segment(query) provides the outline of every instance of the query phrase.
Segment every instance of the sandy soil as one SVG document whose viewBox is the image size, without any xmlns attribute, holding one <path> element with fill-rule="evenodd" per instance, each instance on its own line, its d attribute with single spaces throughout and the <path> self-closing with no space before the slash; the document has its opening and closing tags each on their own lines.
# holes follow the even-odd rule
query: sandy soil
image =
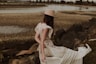
<svg viewBox="0 0 96 64">
<path fill-rule="evenodd" d="M 43 20 L 43 13 L 42 12 L 40 13 L 22 13 L 21 14 L 19 13 L 14 14 L 16 13 L 9 14 L 11 13 L 0 13 L 0 25 L 15 25 L 27 27 L 35 27 L 35 25 L 39 22 Z M 67 24 L 65 25 L 69 25 L 75 23 L 80 23 L 85 22 L 92 18 L 92 17 L 96 17 L 95 14 L 96 16 L 96 12 L 78 12 L 80 11 L 74 12 L 75 11 L 71 12 L 69 12 L 63 11 L 65 12 L 61 11 L 63 12 L 57 12 L 55 15 L 55 26 L 57 26 L 59 22 L 60 26 L 62 24 L 63 25 Z"/>
<path fill-rule="evenodd" d="M 34 32 L 35 34 L 34 29 L 37 23 L 43 21 L 43 14 L 42 12 L 40 13 L 21 13 L 23 14 L 17 13 L 19 14 L 11 13 L 0 13 L 0 26 L 2 26 L 6 25 L 4 26 L 8 25 L 8 26 L 12 25 L 16 26 L 14 25 L 18 26 L 31 28 L 34 30 L 32 31 L 27 32 L 16 34 L 7 35 L 5 34 L 0 34 L 0 43 L 7 41 L 9 41 L 10 44 L 10 40 L 12 44 L 13 43 L 12 41 L 16 42 L 14 43 L 18 42 L 17 40 L 19 39 L 21 43 L 22 41 L 20 40 L 25 40 L 32 39 L 34 36 Z M 94 17 L 96 17 L 96 12 L 87 12 L 73 11 L 70 12 L 66 11 L 62 11 L 60 12 L 56 12 L 55 17 L 55 31 L 58 29 L 62 28 L 67 29 L 74 24 L 83 23 L 83 22 L 87 22 Z M 88 57 L 87 60 L 92 57 L 94 56 L 95 56 L 96 56 L 94 53 L 96 53 L 95 50 L 92 54 L 94 55 Z M 94 50 L 96 49 L 95 45 L 94 44 L 90 44 L 92 45 Z M 93 62 L 96 62 L 94 61 L 95 57 L 93 58 Z M 87 62 L 85 61 L 85 63 L 89 63 Z M 91 63 L 91 61 L 88 62 Z M 85 59 L 86 61 L 86 58 Z"/>
<path fill-rule="evenodd" d="M 24 27 L 28 27 L 33 29 L 34 30 L 35 27 L 37 23 L 43 21 L 43 12 L 39 13 L 0 13 L 0 24 L 1 26 L 5 25 L 9 26 L 10 25 L 14 25 Z M 64 28 L 66 30 L 67 29 L 72 25 L 75 23 L 89 22 L 87 21 L 94 17 L 96 17 L 96 12 L 86 12 L 74 11 L 70 12 L 66 11 L 62 11 L 60 12 L 56 12 L 55 17 L 55 32 L 57 29 Z M 23 36 L 26 35 L 29 35 L 27 36 L 31 35 L 32 36 L 33 35 L 34 37 L 34 31 L 30 31 L 30 32 L 25 33 L 27 34 L 24 33 L 16 34 L 14 35 L 16 36 L 20 35 L 19 36 L 23 34 Z M 4 35 L 4 37 L 7 36 L 11 36 L 9 35 Z M 14 34 L 10 35 L 13 36 Z M 0 35 L 3 36 L 3 34 Z"/>
</svg>

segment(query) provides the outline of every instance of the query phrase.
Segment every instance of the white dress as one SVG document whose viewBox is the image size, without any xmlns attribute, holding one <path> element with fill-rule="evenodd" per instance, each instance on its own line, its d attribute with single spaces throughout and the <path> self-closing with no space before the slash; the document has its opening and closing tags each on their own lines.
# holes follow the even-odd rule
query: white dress
<svg viewBox="0 0 96 64">
<path fill-rule="evenodd" d="M 35 29 L 35 33 L 36 32 L 41 35 L 39 36 L 42 37 L 42 30 L 46 28 L 49 28 L 49 32 L 47 37 L 44 43 L 46 47 L 47 48 L 44 48 L 46 58 L 45 62 L 42 62 L 41 59 L 42 57 L 40 51 L 40 47 L 39 49 L 40 45 L 38 48 L 39 52 L 39 56 L 41 64 L 83 64 L 83 57 L 86 55 L 92 50 L 88 44 L 86 44 L 87 48 L 85 47 L 78 47 L 78 51 L 75 51 L 71 49 L 61 46 L 55 46 L 50 38 L 51 38 L 51 37 L 53 30 L 51 27 L 44 23 L 38 23 Z"/>
</svg>

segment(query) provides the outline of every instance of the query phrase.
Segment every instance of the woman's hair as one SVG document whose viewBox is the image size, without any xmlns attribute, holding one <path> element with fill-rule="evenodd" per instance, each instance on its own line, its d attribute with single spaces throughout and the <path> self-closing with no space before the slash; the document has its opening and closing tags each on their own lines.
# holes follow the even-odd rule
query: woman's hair
<svg viewBox="0 0 96 64">
<path fill-rule="evenodd" d="M 45 23 L 53 28 L 54 28 L 54 17 L 50 16 L 45 14 L 44 16 L 44 20 L 43 20 Z"/>
</svg>

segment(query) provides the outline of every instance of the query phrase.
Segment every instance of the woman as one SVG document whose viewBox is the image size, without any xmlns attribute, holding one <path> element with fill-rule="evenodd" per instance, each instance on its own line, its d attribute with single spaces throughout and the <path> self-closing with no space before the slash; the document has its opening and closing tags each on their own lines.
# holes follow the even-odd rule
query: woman
<svg viewBox="0 0 96 64">
<path fill-rule="evenodd" d="M 52 31 L 53 33 L 53 29 L 54 25 L 53 27 L 54 23 L 53 20 L 54 22 L 54 16 L 53 18 L 54 11 L 52 10 L 48 10 L 50 11 L 46 11 L 44 14 L 44 21 L 39 23 L 36 27 L 35 29 L 36 33 L 35 35 L 35 39 L 39 44 L 39 48 L 38 46 L 39 50 L 38 48 L 39 52 L 39 54 L 41 62 L 41 64 L 43 64 L 43 61 L 44 63 L 46 58 L 45 57 L 45 50 L 43 50 L 47 47 L 46 46 L 45 44 L 46 44 L 50 43 L 48 44 L 52 45 L 54 44 L 52 44 L 50 38 L 51 40 Z M 48 55 L 51 54 L 46 51 L 47 52 L 46 55 Z M 48 42 L 48 43 L 43 43 L 46 42 L 44 41 Z"/>
<path fill-rule="evenodd" d="M 39 52 L 40 63 L 43 64 L 82 64 L 83 57 L 88 54 L 91 50 L 91 49 L 87 43 L 86 46 L 88 47 L 82 46 L 78 47 L 78 51 L 75 51 L 65 47 L 57 46 L 54 45 L 51 39 L 52 33 L 53 35 L 54 21 L 54 10 L 46 10 L 44 14 L 44 21 L 37 24 L 37 26 L 35 28 L 35 33 L 36 31 L 35 35 L 35 39 L 39 44 L 38 49 L 37 49 Z M 24 50 L 17 54 L 17 56 L 20 55 L 26 54 L 30 54 L 31 52 L 30 48 L 29 50 Z"/>
<path fill-rule="evenodd" d="M 44 14 L 44 21 L 37 24 L 36 28 L 35 29 L 36 34 L 35 35 L 35 39 L 39 44 L 38 50 L 39 52 L 39 56 L 41 64 L 82 64 L 82 61 L 83 57 L 91 51 L 91 49 L 88 44 L 86 44 L 87 48 L 83 46 L 79 47 L 78 46 L 78 51 L 76 51 L 69 49 L 65 47 L 57 46 L 54 45 L 51 39 L 52 33 L 53 33 L 54 23 L 54 11 L 52 10 L 46 10 Z"/>
</svg>

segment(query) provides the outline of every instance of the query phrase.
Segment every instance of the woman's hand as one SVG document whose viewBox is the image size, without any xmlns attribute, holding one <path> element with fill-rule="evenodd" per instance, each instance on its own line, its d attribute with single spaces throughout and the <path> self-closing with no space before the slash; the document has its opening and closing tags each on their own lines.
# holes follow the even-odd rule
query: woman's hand
<svg viewBox="0 0 96 64">
<path fill-rule="evenodd" d="M 42 62 L 45 62 L 46 58 L 44 54 L 42 54 Z"/>
<path fill-rule="evenodd" d="M 40 44 L 41 40 L 40 39 L 40 35 L 37 33 L 35 33 L 35 38 L 36 42 Z"/>
</svg>

